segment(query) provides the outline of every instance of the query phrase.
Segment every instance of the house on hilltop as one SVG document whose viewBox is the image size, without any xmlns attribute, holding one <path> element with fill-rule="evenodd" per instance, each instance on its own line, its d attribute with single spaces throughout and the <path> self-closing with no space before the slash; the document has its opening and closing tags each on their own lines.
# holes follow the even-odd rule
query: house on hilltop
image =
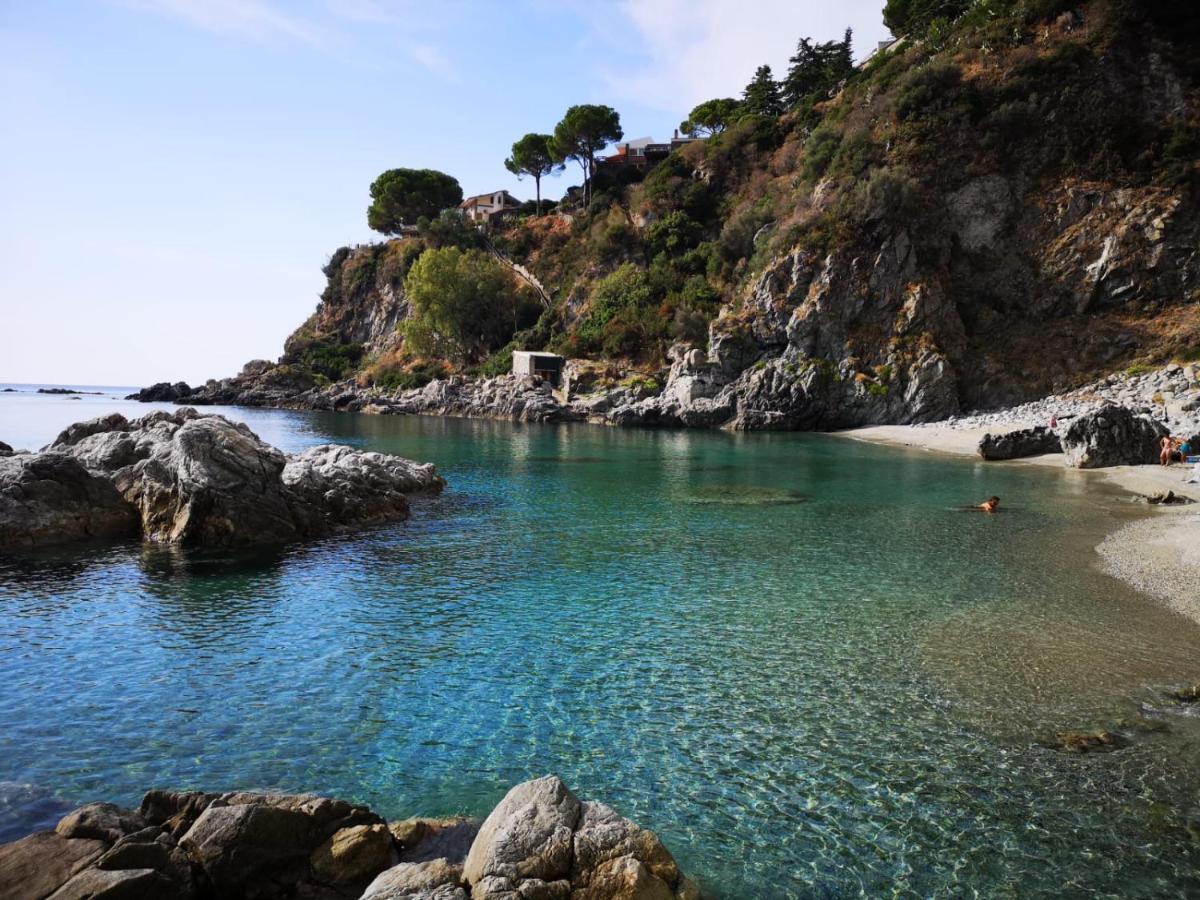
<svg viewBox="0 0 1200 900">
<path fill-rule="evenodd" d="M 650 136 L 616 144 L 613 154 L 598 159 L 597 164 L 604 166 L 627 167 L 644 170 L 652 167 L 665 159 L 672 151 L 701 138 L 681 137 L 677 129 L 670 142 L 662 143 L 655 142 Z"/>
<path fill-rule="evenodd" d="M 469 197 L 463 200 L 459 205 L 459 209 L 466 218 L 473 222 L 484 223 L 490 220 L 493 216 L 510 212 L 514 212 L 521 206 L 520 202 L 505 190 Z"/>
</svg>

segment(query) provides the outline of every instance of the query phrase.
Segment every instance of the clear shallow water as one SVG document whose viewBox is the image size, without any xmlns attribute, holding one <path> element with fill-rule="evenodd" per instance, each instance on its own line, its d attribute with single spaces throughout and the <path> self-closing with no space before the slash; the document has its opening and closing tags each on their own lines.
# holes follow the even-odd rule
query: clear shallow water
<svg viewBox="0 0 1200 900">
<path fill-rule="evenodd" d="M 821 436 L 708 434 L 235 410 L 266 438 L 290 450 L 331 439 L 438 462 L 452 489 L 417 506 L 410 522 L 249 560 L 113 544 L 0 561 L 0 780 L 33 787 L 0 789 L 0 823 L 16 834 L 54 816 L 54 804 L 104 798 L 134 803 L 148 786 L 267 787 L 325 792 L 367 802 L 386 815 L 485 813 L 512 783 L 550 771 L 659 832 L 686 869 L 723 897 L 944 896 L 1186 896 L 1200 891 L 1200 849 L 1182 827 L 1197 790 L 1200 721 L 1165 710 L 1161 687 L 1200 679 L 1200 628 L 1138 597 L 1091 567 L 1096 539 L 1135 511 L 1120 495 L 1083 491 L 1079 477 L 885 450 Z M 1167 727 L 1112 755 L 1065 756 L 1040 745 L 1058 729 L 1141 721 L 1140 708 Z M 50 440 L 63 400 L 35 405 L 0 394 L 0 439 L 23 429 L 27 446 Z M 953 508 L 996 492 L 1006 509 L 995 517 Z"/>
</svg>

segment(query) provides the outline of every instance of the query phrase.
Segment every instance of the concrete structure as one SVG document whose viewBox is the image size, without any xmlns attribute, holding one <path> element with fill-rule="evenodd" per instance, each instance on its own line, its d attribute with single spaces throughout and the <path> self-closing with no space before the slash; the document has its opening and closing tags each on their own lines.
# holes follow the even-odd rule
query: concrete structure
<svg viewBox="0 0 1200 900">
<path fill-rule="evenodd" d="M 552 353 L 529 351 L 513 351 L 512 374 L 520 376 L 532 376 L 541 377 L 557 387 L 560 381 L 565 361 L 563 357 Z"/>
<path fill-rule="evenodd" d="M 487 194 L 469 197 L 463 200 L 459 208 L 470 221 L 478 223 L 486 222 L 492 217 L 502 213 L 514 211 L 520 206 L 520 202 L 505 190 L 501 190 Z"/>
</svg>

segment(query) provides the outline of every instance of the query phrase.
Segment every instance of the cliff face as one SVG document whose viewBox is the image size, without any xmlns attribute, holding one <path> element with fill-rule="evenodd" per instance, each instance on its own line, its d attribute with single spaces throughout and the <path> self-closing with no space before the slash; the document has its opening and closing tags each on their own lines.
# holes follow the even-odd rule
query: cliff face
<svg viewBox="0 0 1200 900">
<path fill-rule="evenodd" d="M 949 32 L 915 37 L 899 49 L 874 57 L 829 98 L 802 105 L 780 118 L 748 117 L 678 151 L 643 178 L 600 173 L 589 207 L 518 222 L 491 236 L 504 261 L 528 271 L 546 290 L 547 312 L 471 376 L 503 371 L 508 349 L 547 349 L 641 378 L 636 397 L 621 389 L 599 405 L 608 421 L 789 429 L 925 421 L 1063 391 L 1128 366 L 1200 358 L 1200 13 L 1176 7 L 1104 0 L 1013 4 L 997 0 L 963 16 Z M 402 282 L 414 259 L 450 232 L 335 252 L 325 270 L 330 280 L 316 313 L 288 339 L 280 367 L 223 383 L 218 398 L 276 403 L 287 394 L 350 378 L 385 399 L 441 374 L 426 361 L 418 379 L 397 328 L 410 313 Z M 406 376 L 385 381 L 387 366 Z M 478 397 L 459 405 L 476 411 Z"/>
</svg>

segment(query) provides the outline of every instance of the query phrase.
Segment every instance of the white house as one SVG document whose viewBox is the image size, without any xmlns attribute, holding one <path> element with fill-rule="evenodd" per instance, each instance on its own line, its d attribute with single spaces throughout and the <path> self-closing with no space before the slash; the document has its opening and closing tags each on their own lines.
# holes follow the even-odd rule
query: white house
<svg viewBox="0 0 1200 900">
<path fill-rule="evenodd" d="M 459 207 L 463 214 L 473 222 L 485 222 L 495 214 L 517 209 L 521 203 L 505 190 L 469 197 L 463 200 Z"/>
</svg>

